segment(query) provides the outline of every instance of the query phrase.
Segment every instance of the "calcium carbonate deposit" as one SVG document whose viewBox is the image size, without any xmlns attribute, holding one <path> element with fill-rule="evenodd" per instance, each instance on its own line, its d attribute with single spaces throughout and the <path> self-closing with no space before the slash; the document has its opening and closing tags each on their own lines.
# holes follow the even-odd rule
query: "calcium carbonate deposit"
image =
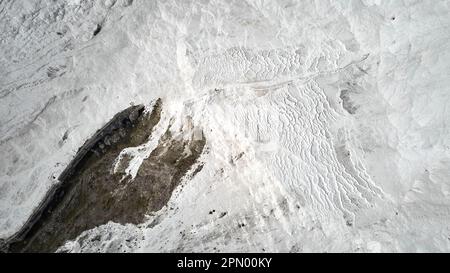
<svg viewBox="0 0 450 273">
<path fill-rule="evenodd" d="M 66 0 L 2 0 L 0 7 L 0 249 L 5 252 L 406 252 L 450 252 L 450 1 L 327 0 L 185 0 Z"/>
</svg>

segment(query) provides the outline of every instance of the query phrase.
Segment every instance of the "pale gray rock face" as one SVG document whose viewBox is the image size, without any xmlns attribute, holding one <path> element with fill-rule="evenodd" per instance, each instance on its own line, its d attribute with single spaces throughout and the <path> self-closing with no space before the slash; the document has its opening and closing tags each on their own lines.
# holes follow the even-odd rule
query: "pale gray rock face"
<svg viewBox="0 0 450 273">
<path fill-rule="evenodd" d="M 58 251 L 81 252 L 231 251 L 354 252 L 450 252 L 450 1 L 383 1 L 379 0 L 327 1 L 161 1 L 125 0 L 17 1 L 0 1 L 0 187 L 0 239 L 7 240 L 17 234 L 43 200 L 83 143 L 116 114 L 131 105 L 143 104 L 150 110 L 155 100 L 161 97 L 163 106 L 160 119 L 145 143 L 122 150 L 110 172 L 117 174 L 118 162 L 128 159 L 120 172 L 134 180 L 168 131 L 175 141 L 206 140 L 204 150 L 198 160 L 201 168 L 192 167 L 184 176 L 166 205 L 158 211 L 148 211 L 142 223 L 108 223 L 86 230 L 76 238 L 61 245 Z"/>
</svg>

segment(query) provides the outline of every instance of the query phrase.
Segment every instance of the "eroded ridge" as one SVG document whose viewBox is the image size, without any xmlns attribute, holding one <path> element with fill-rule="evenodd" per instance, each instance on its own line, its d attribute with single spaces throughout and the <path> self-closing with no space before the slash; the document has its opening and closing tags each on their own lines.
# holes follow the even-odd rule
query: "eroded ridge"
<svg viewBox="0 0 450 273">
<path fill-rule="evenodd" d="M 18 235 L 11 239 L 5 251 L 14 252 L 52 252 L 57 250 L 65 241 L 74 239 L 84 231 L 111 221 L 124 224 L 129 223 L 137 224 L 143 222 L 147 213 L 161 209 L 168 201 L 173 191 L 184 175 L 197 160 L 202 152 L 205 142 L 203 135 L 198 129 L 183 133 L 184 137 L 174 137 L 169 126 L 147 158 L 144 159 L 135 177 L 125 174 L 121 168 L 113 170 L 122 151 L 129 147 L 139 147 L 147 142 L 161 118 L 162 106 L 161 99 L 154 102 L 152 112 L 146 112 L 144 106 L 133 106 L 118 114 L 89 140 L 85 143 L 76 156 L 59 178 L 61 182 L 58 187 L 50 192 L 44 203 Z M 121 165 L 127 164 L 126 157 L 121 157 Z"/>
</svg>

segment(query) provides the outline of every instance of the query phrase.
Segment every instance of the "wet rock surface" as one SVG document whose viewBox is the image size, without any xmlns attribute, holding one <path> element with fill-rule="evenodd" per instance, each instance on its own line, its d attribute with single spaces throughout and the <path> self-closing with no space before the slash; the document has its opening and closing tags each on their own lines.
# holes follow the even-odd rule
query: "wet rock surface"
<svg viewBox="0 0 450 273">
<path fill-rule="evenodd" d="M 74 239 L 84 231 L 111 221 L 124 224 L 129 223 L 137 224 L 143 222 L 146 213 L 159 210 L 167 203 L 173 191 L 183 176 L 197 160 L 202 151 L 205 144 L 205 140 L 202 133 L 200 138 L 193 135 L 189 138 L 174 138 L 168 128 L 166 132 L 160 139 L 157 146 L 143 162 L 135 178 L 124 173 L 130 159 L 127 155 L 120 159 L 119 166 L 114 173 L 113 166 L 123 148 L 138 146 L 146 142 L 150 135 L 154 126 L 160 121 L 162 105 L 159 99 L 155 104 L 151 113 L 146 113 L 143 106 L 133 106 L 116 115 L 113 119 L 100 130 L 80 149 L 75 158 L 59 178 L 61 182 L 58 187 L 50 191 L 46 200 L 26 225 L 3 250 L 9 252 L 52 252 L 57 250 L 65 241 Z"/>
</svg>

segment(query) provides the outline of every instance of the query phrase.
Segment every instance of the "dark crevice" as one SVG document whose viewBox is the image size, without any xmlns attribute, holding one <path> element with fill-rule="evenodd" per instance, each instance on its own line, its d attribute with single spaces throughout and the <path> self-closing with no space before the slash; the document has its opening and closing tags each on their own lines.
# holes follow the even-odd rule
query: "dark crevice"
<svg viewBox="0 0 450 273">
<path fill-rule="evenodd" d="M 93 35 L 94 37 L 99 34 L 102 29 L 102 26 L 99 24 L 97 24 L 96 28 L 93 33 Z"/>
</svg>

